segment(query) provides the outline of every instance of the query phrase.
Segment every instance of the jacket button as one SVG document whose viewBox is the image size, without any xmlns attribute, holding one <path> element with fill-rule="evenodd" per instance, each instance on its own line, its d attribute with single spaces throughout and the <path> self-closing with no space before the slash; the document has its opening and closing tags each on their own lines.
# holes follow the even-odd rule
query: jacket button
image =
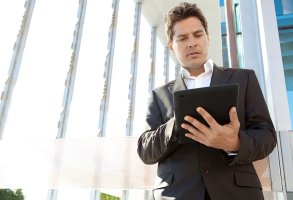
<svg viewBox="0 0 293 200">
<path fill-rule="evenodd" d="M 208 174 L 208 168 L 204 167 L 202 170 L 203 174 L 206 174 L 204 175 Z"/>
</svg>

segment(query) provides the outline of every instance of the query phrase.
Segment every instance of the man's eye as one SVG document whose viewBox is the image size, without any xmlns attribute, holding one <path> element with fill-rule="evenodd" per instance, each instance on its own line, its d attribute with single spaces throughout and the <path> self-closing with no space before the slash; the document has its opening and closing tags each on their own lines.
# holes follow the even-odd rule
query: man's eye
<svg viewBox="0 0 293 200">
<path fill-rule="evenodd" d="M 198 38 L 202 36 L 204 34 L 196 34 L 195 37 Z"/>
<path fill-rule="evenodd" d="M 182 41 L 186 40 L 186 38 L 184 37 L 185 38 L 180 38 L 177 40 Z"/>
</svg>

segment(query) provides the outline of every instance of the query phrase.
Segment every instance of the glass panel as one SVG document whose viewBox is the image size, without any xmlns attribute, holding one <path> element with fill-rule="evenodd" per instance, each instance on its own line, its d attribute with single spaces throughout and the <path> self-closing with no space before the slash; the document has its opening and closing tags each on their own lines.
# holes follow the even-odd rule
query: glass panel
<svg viewBox="0 0 293 200">
<path fill-rule="evenodd" d="M 225 13 L 224 0 L 221 4 L 220 2 L 220 9 L 221 23 L 221 27 L 222 43 L 222 49 L 223 65 L 225 67 L 229 67 L 228 53 L 227 40 L 227 31 L 226 22 Z"/>
<path fill-rule="evenodd" d="M 143 190 L 129 190 L 129 195 L 127 199 L 128 200 L 148 200 L 153 198 L 144 198 L 147 197 L 146 194 L 147 191 Z"/>
<path fill-rule="evenodd" d="M 283 63 L 285 77 L 287 92 L 289 106 L 290 112 L 291 123 L 291 127 L 293 127 L 293 24 L 289 27 L 279 28 L 279 34 L 281 50 Z"/>
<path fill-rule="evenodd" d="M 238 66 L 239 68 L 243 68 L 244 66 L 243 49 L 243 45 L 242 41 L 243 41 L 242 33 L 242 29 L 240 21 L 240 8 L 239 4 L 235 4 L 234 7 L 235 11 L 235 22 L 236 36 L 237 50 L 238 54 L 237 56 Z"/>
<path fill-rule="evenodd" d="M 107 0 L 103 0 L 103 2 L 95 0 L 88 0 L 87 5 L 82 38 L 79 57 L 73 95 L 67 127 L 66 137 L 96 137 L 98 132 L 99 112 L 100 101 L 102 97 L 104 81 L 103 76 L 107 51 L 108 33 L 112 17 L 112 7 L 111 5 L 112 1 Z M 97 12 L 102 2 L 103 8 Z"/>
<path fill-rule="evenodd" d="M 293 12 L 293 0 L 282 0 L 283 13 L 284 15 L 288 14 L 292 14 Z"/>
<path fill-rule="evenodd" d="M 155 72 L 155 88 L 156 88 L 163 85 L 165 83 L 164 70 L 164 51 L 165 49 L 160 39 L 157 39 L 156 51 L 156 55 Z"/>
<path fill-rule="evenodd" d="M 146 107 L 147 109 L 149 82 L 149 75 L 151 67 L 150 53 L 151 41 L 151 28 L 150 26 L 143 15 L 141 17 L 139 44 L 138 63 L 137 78 L 135 106 L 134 124 L 133 129 L 133 135 L 140 135 L 144 129 L 145 127 Z"/>
<path fill-rule="evenodd" d="M 171 57 L 169 57 L 169 81 L 171 81 L 175 79 L 176 71 L 176 64 Z M 170 55 L 172 54 L 171 50 L 170 52 Z"/>
<path fill-rule="evenodd" d="M 264 196 L 264 199 L 267 200 L 283 200 L 288 199 L 288 200 L 292 198 L 284 197 L 284 193 L 282 192 L 275 192 L 269 191 L 265 191 L 263 192 Z"/>
<path fill-rule="evenodd" d="M 237 57 L 238 67 L 242 68 L 244 64 L 243 51 L 242 34 L 241 30 L 242 31 L 240 20 L 240 8 L 239 3 L 234 2 L 233 7 L 234 13 L 235 19 L 234 17 L 235 23 L 234 22 L 236 35 L 237 51 Z M 223 66 L 225 67 L 229 67 L 228 51 L 227 30 L 226 19 L 225 14 L 225 10 L 224 3 L 222 6 L 222 3 L 220 9 L 221 18 L 221 22 L 222 42 L 222 48 Z"/>
<path fill-rule="evenodd" d="M 149 200 L 153 199 L 151 196 L 151 190 L 149 194 L 145 193 L 148 191 L 144 190 L 139 190 L 131 189 L 129 190 L 124 191 L 120 190 L 101 190 L 101 197 L 106 197 L 106 195 L 107 193 L 107 196 L 110 195 L 112 196 L 113 200 L 119 198 L 119 199 L 132 200 Z M 101 200 L 105 200 L 111 198 L 109 197 L 107 198 L 101 198 Z"/>
<path fill-rule="evenodd" d="M 282 1 L 278 0 L 274 0 L 275 7 L 276 15 L 283 15 L 283 12 Z"/>
<path fill-rule="evenodd" d="M 42 188 L 35 188 L 32 187 L 28 188 L 23 188 L 22 191 L 25 198 L 25 200 L 46 200 L 47 198 L 46 199 L 48 191 L 49 190 Z"/>
<path fill-rule="evenodd" d="M 222 34 L 222 49 L 223 65 L 225 67 L 229 67 L 228 53 L 227 40 L 227 36 L 226 34 Z"/>
<path fill-rule="evenodd" d="M 24 14 L 25 10 L 24 6 L 25 0 L 21 0 L 23 1 L 2 1 L 1 3 L 0 16 L 0 25 L 1 29 L 0 46 L 0 95 L 2 91 L 3 91 L 5 82 L 7 80 L 8 76 L 8 72 L 11 60 L 12 54 L 13 56 L 13 47 L 15 42 L 17 38 L 17 35 L 20 29 L 21 21 Z"/>
<path fill-rule="evenodd" d="M 110 196 L 112 196 L 113 200 L 119 198 L 123 196 L 123 191 L 121 190 L 115 189 L 117 190 L 113 189 L 102 189 L 101 192 L 101 198 L 102 196 L 101 200 L 108 200 L 108 198 L 110 198 Z M 126 197 L 125 199 L 127 199 Z M 109 199 L 110 200 L 112 199 L 110 199 Z"/>
<path fill-rule="evenodd" d="M 110 95 L 108 115 L 107 117 L 106 136 L 125 136 L 126 132 L 126 122 L 128 111 L 129 102 L 128 99 L 128 89 L 130 77 L 131 55 L 133 48 L 134 39 L 133 36 L 133 29 L 134 19 L 135 3 L 131 0 L 121 0 L 119 4 L 119 9 L 117 26 L 116 41 L 114 55 L 113 67 L 113 71 Z"/>
<path fill-rule="evenodd" d="M 19 75 L 14 91 L 10 108 L 7 119 L 6 130 L 4 130 L 4 138 L 52 138 L 56 137 L 58 121 L 60 115 L 66 74 L 69 68 L 72 51 L 71 46 L 75 24 L 77 21 L 77 15 L 78 1 L 73 1 L 67 0 L 65 1 L 54 0 L 50 1 L 40 1 L 36 2 L 31 22 Z"/>
<path fill-rule="evenodd" d="M 80 199 L 86 200 L 90 200 L 92 190 L 84 189 L 59 189 L 57 193 L 57 200 L 82 200 Z"/>
</svg>

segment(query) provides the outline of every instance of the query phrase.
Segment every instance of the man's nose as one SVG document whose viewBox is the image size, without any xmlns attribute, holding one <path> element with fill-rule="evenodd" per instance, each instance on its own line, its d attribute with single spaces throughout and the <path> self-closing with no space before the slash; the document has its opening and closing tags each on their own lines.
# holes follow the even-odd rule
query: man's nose
<svg viewBox="0 0 293 200">
<path fill-rule="evenodd" d="M 191 47 L 189 48 L 196 46 L 197 44 L 197 43 L 196 39 L 192 37 L 192 38 L 189 39 L 188 47 Z"/>
</svg>

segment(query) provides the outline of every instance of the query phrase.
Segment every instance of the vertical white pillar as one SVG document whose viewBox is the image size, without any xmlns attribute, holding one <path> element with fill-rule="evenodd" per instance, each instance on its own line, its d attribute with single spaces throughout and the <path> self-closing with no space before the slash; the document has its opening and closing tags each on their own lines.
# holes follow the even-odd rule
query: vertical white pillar
<svg viewBox="0 0 293 200">
<path fill-rule="evenodd" d="M 257 0 L 258 19 L 260 36 L 261 50 L 263 61 L 264 75 L 266 87 L 267 95 L 267 102 L 269 106 L 270 112 L 275 123 L 275 127 L 277 131 L 284 131 L 291 130 L 290 116 L 284 75 L 282 58 L 276 17 L 274 3 L 274 1 Z"/>
</svg>

